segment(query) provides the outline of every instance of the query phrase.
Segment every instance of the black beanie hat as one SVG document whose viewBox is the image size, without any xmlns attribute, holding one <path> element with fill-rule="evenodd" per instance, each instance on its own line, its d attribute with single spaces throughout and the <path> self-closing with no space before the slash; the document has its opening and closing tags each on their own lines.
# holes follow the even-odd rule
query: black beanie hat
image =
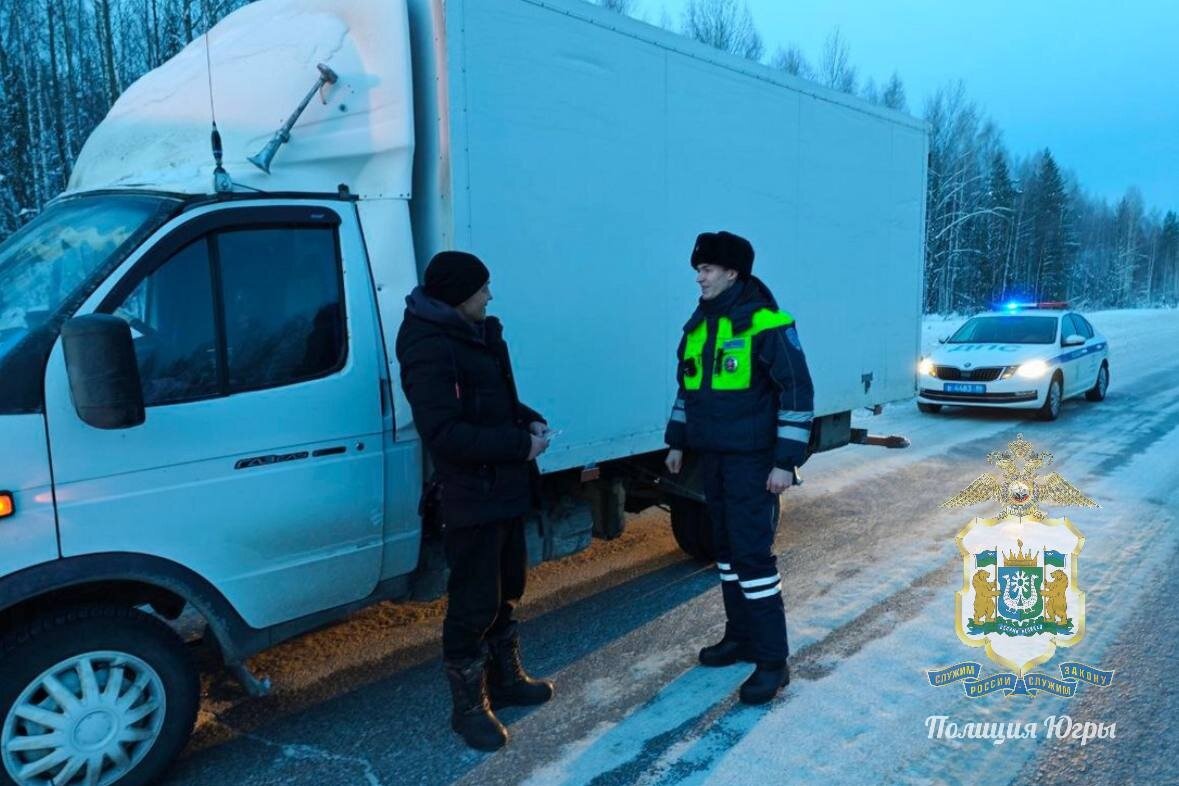
<svg viewBox="0 0 1179 786">
<path fill-rule="evenodd" d="M 726 231 L 700 233 L 698 236 L 690 259 L 693 269 L 702 264 L 712 264 L 735 270 L 743 281 L 751 276 L 754 257 L 754 250 L 749 241 L 742 237 Z"/>
<path fill-rule="evenodd" d="M 425 269 L 424 286 L 425 294 L 450 306 L 457 306 L 477 293 L 490 278 L 489 271 L 482 261 L 473 254 L 457 251 L 443 251 L 433 257 Z"/>
</svg>

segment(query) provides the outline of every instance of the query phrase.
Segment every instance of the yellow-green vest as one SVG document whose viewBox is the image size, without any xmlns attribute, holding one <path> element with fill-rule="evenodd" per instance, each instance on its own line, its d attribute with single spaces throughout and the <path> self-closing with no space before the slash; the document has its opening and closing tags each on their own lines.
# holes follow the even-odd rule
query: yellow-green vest
<svg viewBox="0 0 1179 786">
<path fill-rule="evenodd" d="M 718 318 L 714 360 L 711 371 L 711 389 L 721 391 L 734 391 L 749 390 L 752 381 L 753 353 L 754 337 L 764 331 L 793 324 L 795 319 L 788 313 L 763 307 L 754 313 L 749 328 L 734 335 L 732 321 L 727 317 Z M 704 353 L 708 338 L 708 320 L 702 320 L 686 335 L 682 356 L 683 386 L 686 391 L 701 390 L 704 379 Z"/>
</svg>

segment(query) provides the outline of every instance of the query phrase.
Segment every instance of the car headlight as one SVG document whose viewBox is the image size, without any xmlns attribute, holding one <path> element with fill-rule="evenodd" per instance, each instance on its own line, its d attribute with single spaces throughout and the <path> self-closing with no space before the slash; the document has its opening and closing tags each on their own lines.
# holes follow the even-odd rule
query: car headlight
<svg viewBox="0 0 1179 786">
<path fill-rule="evenodd" d="M 922 358 L 918 365 L 918 372 L 923 375 L 932 375 L 934 371 L 934 362 L 929 358 Z"/>
<path fill-rule="evenodd" d="M 1024 363 L 1019 366 L 1016 373 L 1023 378 L 1032 379 L 1042 378 L 1048 371 L 1049 367 L 1047 363 L 1043 360 L 1036 359 Z"/>
</svg>

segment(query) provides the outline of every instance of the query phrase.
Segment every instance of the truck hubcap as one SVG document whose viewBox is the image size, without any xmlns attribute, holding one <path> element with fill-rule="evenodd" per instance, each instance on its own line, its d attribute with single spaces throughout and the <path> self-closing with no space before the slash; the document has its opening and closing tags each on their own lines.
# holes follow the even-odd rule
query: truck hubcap
<svg viewBox="0 0 1179 786">
<path fill-rule="evenodd" d="M 126 653 L 103 651 L 74 656 L 57 664 L 31 681 L 8 711 L 0 738 L 0 757 L 9 776 L 20 786 L 104 786 L 115 783 L 140 763 L 159 737 L 166 710 L 164 686 L 158 674 L 147 662 Z"/>
</svg>

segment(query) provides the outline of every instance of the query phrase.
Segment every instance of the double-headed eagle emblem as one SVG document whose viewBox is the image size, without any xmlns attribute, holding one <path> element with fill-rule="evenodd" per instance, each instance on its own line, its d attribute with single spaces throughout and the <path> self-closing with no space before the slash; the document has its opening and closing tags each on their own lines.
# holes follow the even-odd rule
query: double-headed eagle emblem
<svg viewBox="0 0 1179 786">
<path fill-rule="evenodd" d="M 1051 503 L 1059 505 L 1095 508 L 1100 507 L 1055 471 L 1039 478 L 1035 473 L 1053 462 L 1053 455 L 1045 451 L 1036 452 L 1022 434 L 1018 434 L 1005 451 L 994 451 L 987 455 L 987 462 L 996 466 L 1003 474 L 1003 480 L 985 472 L 961 492 L 943 502 L 940 507 L 947 509 L 959 508 L 988 501 L 996 502 L 1004 507 L 996 521 L 1012 516 L 1042 521 L 1048 516 L 1039 508 L 1038 503 Z"/>
</svg>

